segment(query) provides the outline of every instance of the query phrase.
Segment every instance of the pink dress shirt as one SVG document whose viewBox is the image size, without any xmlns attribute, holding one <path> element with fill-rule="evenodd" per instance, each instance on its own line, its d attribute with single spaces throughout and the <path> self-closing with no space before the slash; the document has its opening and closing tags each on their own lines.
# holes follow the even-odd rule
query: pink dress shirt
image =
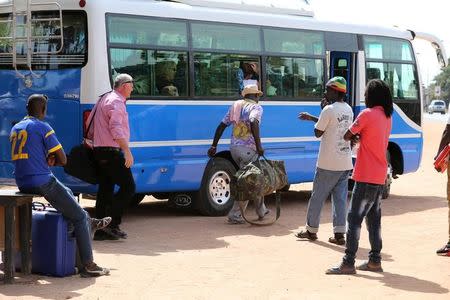
<svg viewBox="0 0 450 300">
<path fill-rule="evenodd" d="M 106 94 L 100 99 L 96 105 L 97 106 L 97 110 L 94 117 L 93 124 L 91 125 L 90 134 L 87 136 L 93 138 L 93 147 L 114 147 L 119 148 L 119 144 L 115 140 L 120 139 L 124 139 L 129 143 L 130 136 L 130 132 L 128 118 L 128 114 L 126 110 L 126 99 L 120 94 L 115 91 Z M 88 125 L 93 114 L 92 111 L 86 123 L 86 127 Z"/>
</svg>

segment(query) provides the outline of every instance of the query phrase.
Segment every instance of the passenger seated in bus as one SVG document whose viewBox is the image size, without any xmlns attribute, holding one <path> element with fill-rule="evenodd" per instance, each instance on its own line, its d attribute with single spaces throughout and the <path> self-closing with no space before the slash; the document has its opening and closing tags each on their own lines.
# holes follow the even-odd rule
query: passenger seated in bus
<svg viewBox="0 0 450 300">
<path fill-rule="evenodd" d="M 162 95 L 162 91 L 164 87 L 168 86 L 173 85 L 177 69 L 177 65 L 175 61 L 161 61 L 156 63 L 155 72 L 155 76 L 156 86 L 160 94 Z"/>
<path fill-rule="evenodd" d="M 174 77 L 174 86 L 177 90 L 177 97 L 180 93 L 181 95 L 185 95 L 187 94 L 186 87 L 186 80 L 187 76 L 186 72 L 187 68 L 187 63 L 185 59 L 186 58 L 185 54 L 179 54 L 178 57 L 178 62 L 176 66 L 176 71 Z"/>
<path fill-rule="evenodd" d="M 161 91 L 160 95 L 167 96 L 179 96 L 177 87 L 176 87 L 172 85 L 168 85 L 168 86 L 163 87 Z"/>
<path fill-rule="evenodd" d="M 273 86 L 270 80 L 268 78 L 266 81 L 266 95 L 269 97 L 277 96 L 277 88 Z"/>
</svg>

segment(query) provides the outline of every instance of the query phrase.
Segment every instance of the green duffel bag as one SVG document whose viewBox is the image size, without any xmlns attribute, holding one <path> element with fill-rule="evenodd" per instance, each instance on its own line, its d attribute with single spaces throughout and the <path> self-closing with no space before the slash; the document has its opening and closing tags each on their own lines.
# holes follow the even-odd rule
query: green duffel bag
<svg viewBox="0 0 450 300">
<path fill-rule="evenodd" d="M 246 219 L 242 210 L 241 211 L 242 215 L 247 222 L 257 225 L 269 225 L 275 222 L 279 218 L 280 212 L 280 196 L 278 191 L 288 184 L 284 163 L 284 161 L 278 160 L 268 160 L 264 155 L 255 161 L 248 164 L 236 172 L 234 180 L 234 189 L 232 189 L 235 201 L 255 201 L 265 196 L 276 192 L 277 217 L 274 221 L 268 224 L 254 223 Z"/>
</svg>

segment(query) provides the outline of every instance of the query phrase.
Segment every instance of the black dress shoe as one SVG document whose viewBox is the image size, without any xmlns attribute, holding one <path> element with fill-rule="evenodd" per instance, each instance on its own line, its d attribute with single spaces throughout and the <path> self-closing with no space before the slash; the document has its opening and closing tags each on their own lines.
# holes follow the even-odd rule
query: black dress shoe
<svg viewBox="0 0 450 300">
<path fill-rule="evenodd" d="M 106 230 L 104 230 L 108 228 L 104 228 L 95 232 L 94 237 L 94 238 L 92 239 L 101 241 L 102 240 L 119 240 L 120 238 L 120 237 L 113 233 Z"/>
</svg>

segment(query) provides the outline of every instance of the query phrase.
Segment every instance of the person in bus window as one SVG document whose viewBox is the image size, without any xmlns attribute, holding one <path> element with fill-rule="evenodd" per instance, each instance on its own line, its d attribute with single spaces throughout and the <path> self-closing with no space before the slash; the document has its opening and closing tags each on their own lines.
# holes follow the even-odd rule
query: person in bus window
<svg viewBox="0 0 450 300">
<path fill-rule="evenodd" d="M 96 214 L 97 218 L 102 218 L 110 211 L 112 220 L 109 226 L 96 232 L 94 236 L 94 240 L 109 240 L 126 239 L 127 235 L 119 226 L 122 221 L 123 210 L 131 200 L 135 192 L 135 184 L 130 167 L 134 164 L 134 159 L 129 147 L 130 132 L 128 118 L 128 114 L 126 110 L 126 101 L 130 96 L 133 89 L 133 79 L 129 74 L 118 74 L 114 81 L 114 90 L 102 96 L 93 109 L 97 112 L 90 115 L 85 124 L 89 124 L 92 117 L 94 118 L 90 131 L 87 133 L 87 137 L 93 140 L 94 151 L 94 157 L 98 167 L 99 183 L 96 205 Z M 119 186 L 118 192 L 114 194 L 115 185 Z"/>
<path fill-rule="evenodd" d="M 21 192 L 26 193 L 41 195 L 60 213 L 73 224 L 78 248 L 83 266 L 80 275 L 84 277 L 92 277 L 110 274 L 109 270 L 96 265 L 93 259 L 91 236 L 92 232 L 107 226 L 111 220 L 110 216 L 100 219 L 94 219 L 89 217 L 88 213 L 81 208 L 71 190 L 61 183 L 52 173 L 49 166 L 62 166 L 66 164 L 67 159 L 64 151 L 56 136 L 55 132 L 49 124 L 42 121 L 45 117 L 47 112 L 47 96 L 33 93 L 27 100 L 27 106 L 28 116 L 12 127 L 10 135 L 12 159 L 15 169 L 14 173 L 17 186 Z"/>
<path fill-rule="evenodd" d="M 213 142 L 207 153 L 209 157 L 213 157 L 216 153 L 217 145 L 225 129 L 231 125 L 233 126 L 230 151 L 233 159 L 238 165 L 241 168 L 253 161 L 257 160 L 259 156 L 264 154 L 259 133 L 260 124 L 262 116 L 263 110 L 262 106 L 258 102 L 260 97 L 263 94 L 256 85 L 249 85 L 244 87 L 242 94 L 243 99 L 234 102 L 216 129 L 214 136 Z M 228 215 L 228 224 L 244 224 L 245 222 L 241 214 L 240 208 L 240 204 L 236 200 Z M 254 205 L 259 219 L 262 220 L 269 212 L 264 203 L 264 196 Z M 247 208 L 248 200 L 241 204 L 244 211 Z"/>
<path fill-rule="evenodd" d="M 446 256 L 450 256 L 450 165 L 449 165 L 447 169 L 447 198 L 449 210 L 448 211 L 448 221 L 449 227 L 448 231 L 449 235 L 449 239 L 447 243 L 441 248 L 436 251 L 437 255 Z M 450 142 L 450 116 L 447 122 L 447 124 L 443 133 L 441 139 L 438 150 L 435 160 L 439 154 Z M 437 170 L 438 172 L 441 170 Z M 450 160 L 449 163 L 450 164 Z"/>
<path fill-rule="evenodd" d="M 258 64 L 254 62 L 241 62 L 240 65 L 239 69 L 237 71 L 237 77 L 239 88 L 239 94 L 241 94 L 245 86 L 246 85 L 251 84 L 255 84 L 259 86 L 259 75 Z"/>
<path fill-rule="evenodd" d="M 156 86 L 158 90 L 160 95 L 164 95 L 163 93 L 163 89 L 167 86 L 173 86 L 174 81 L 177 70 L 177 65 L 175 61 L 170 61 L 166 60 L 164 61 L 160 61 L 156 63 L 155 71 L 156 81 Z M 178 95 L 178 90 L 177 93 Z"/>
<path fill-rule="evenodd" d="M 362 222 L 365 217 L 371 248 L 369 255 L 369 260 L 358 266 L 358 270 L 378 272 L 382 272 L 381 259 L 382 240 L 381 235 L 381 199 L 387 175 L 387 162 L 386 153 L 392 126 L 393 102 L 389 86 L 383 80 L 375 79 L 368 82 L 365 93 L 365 100 L 366 108 L 358 116 L 344 136 L 344 140 L 350 140 L 359 134 L 360 145 L 357 151 L 357 156 L 352 178 L 355 182 L 347 217 L 346 247 L 345 254 L 340 265 L 327 270 L 325 274 L 356 274 L 355 259 L 359 244 L 360 231 Z"/>
<path fill-rule="evenodd" d="M 299 114 L 299 119 L 312 121 L 316 122 L 314 132 L 316 137 L 321 138 L 321 140 L 313 186 L 311 197 L 309 200 L 307 216 L 306 228 L 295 235 L 298 238 L 316 240 L 319 227 L 322 208 L 325 201 L 331 194 L 332 198 L 333 225 L 334 237 L 329 237 L 329 242 L 340 245 L 345 244 L 345 238 L 348 188 L 348 180 L 350 171 L 353 167 L 351 153 L 351 147 L 350 142 L 344 140 L 344 136 L 353 121 L 353 112 L 351 107 L 344 101 L 346 92 L 346 80 L 342 77 L 334 77 L 326 83 L 326 92 L 322 101 L 321 106 L 323 110 L 318 118 L 308 113 L 303 112 Z"/>
</svg>

